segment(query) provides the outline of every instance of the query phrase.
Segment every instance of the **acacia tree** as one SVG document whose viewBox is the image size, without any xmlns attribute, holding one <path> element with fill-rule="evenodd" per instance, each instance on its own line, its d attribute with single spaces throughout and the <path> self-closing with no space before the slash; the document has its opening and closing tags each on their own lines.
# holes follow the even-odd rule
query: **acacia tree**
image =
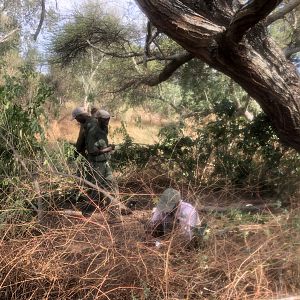
<svg viewBox="0 0 300 300">
<path fill-rule="evenodd" d="M 284 51 L 278 47 L 270 37 L 266 27 L 291 11 L 300 4 L 300 0 L 292 0 L 287 3 L 279 0 L 252 0 L 243 5 L 241 1 L 229 0 L 135 0 L 149 19 L 151 23 L 157 30 L 166 34 L 184 48 L 186 52 L 181 54 L 163 70 L 168 76 L 162 73 L 159 82 L 168 78 L 170 74 L 183 64 L 195 57 L 200 59 L 212 67 L 226 74 L 238 83 L 251 96 L 258 102 L 263 110 L 270 119 L 282 142 L 300 151 L 300 84 L 299 75 L 294 65 L 289 61 L 288 57 L 300 49 L 296 43 L 292 44 Z"/>
</svg>

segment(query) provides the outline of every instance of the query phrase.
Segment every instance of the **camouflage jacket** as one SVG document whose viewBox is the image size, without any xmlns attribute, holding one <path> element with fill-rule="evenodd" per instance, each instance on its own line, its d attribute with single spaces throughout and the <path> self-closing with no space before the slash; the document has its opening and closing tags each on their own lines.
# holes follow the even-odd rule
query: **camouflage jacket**
<svg viewBox="0 0 300 300">
<path fill-rule="evenodd" d="M 75 145 L 76 149 L 77 152 L 84 156 L 85 156 L 86 144 L 86 132 L 91 126 L 97 122 L 97 120 L 96 119 L 89 116 L 88 116 L 85 123 L 84 124 L 80 124 L 80 129 L 78 137 Z"/>
<path fill-rule="evenodd" d="M 86 149 L 88 153 L 88 160 L 93 161 L 102 162 L 106 161 L 110 159 L 110 154 L 107 153 L 99 154 L 98 150 L 104 149 L 104 148 L 108 147 L 108 142 L 107 131 L 101 129 L 97 121 L 90 121 L 85 124 L 85 132 L 86 136 L 85 140 L 86 144 Z"/>
</svg>

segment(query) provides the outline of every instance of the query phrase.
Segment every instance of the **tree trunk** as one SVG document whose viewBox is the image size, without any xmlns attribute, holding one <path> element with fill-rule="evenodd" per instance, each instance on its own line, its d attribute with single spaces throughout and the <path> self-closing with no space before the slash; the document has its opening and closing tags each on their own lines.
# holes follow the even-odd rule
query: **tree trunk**
<svg viewBox="0 0 300 300">
<path fill-rule="evenodd" d="M 264 18 L 280 1 L 266 0 L 250 1 L 251 6 L 246 9 L 233 0 L 205 0 L 201 1 L 187 0 L 135 0 L 152 23 L 156 27 L 178 43 L 189 52 L 209 65 L 229 76 L 244 88 L 247 93 L 257 101 L 263 110 L 270 119 L 278 135 L 282 142 L 300 151 L 300 80 L 296 68 L 286 58 L 283 53 L 268 36 L 263 23 L 255 24 L 260 20 L 255 20 L 257 15 L 254 9 L 259 9 L 259 17 Z"/>
</svg>

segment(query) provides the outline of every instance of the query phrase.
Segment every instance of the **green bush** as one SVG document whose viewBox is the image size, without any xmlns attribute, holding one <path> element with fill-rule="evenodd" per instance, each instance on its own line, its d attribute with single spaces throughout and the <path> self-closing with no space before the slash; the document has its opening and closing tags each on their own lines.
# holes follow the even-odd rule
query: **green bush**
<svg viewBox="0 0 300 300">
<path fill-rule="evenodd" d="M 46 120 L 44 112 L 44 107 L 45 101 L 52 95 L 52 89 L 47 85 L 43 81 L 31 66 L 26 65 L 18 69 L 17 75 L 12 76 L 4 75 L 0 84 L 0 191 L 0 207 L 3 212 L 0 215 L 0 220 L 18 220 L 13 216 L 23 216 L 27 218 L 28 213 L 31 209 L 30 203 L 35 197 L 36 192 L 32 186 L 37 170 L 36 164 L 42 157 L 43 144 L 45 139 L 43 125 Z"/>
<path fill-rule="evenodd" d="M 219 186 L 231 186 L 248 189 L 253 192 L 270 195 L 283 193 L 284 189 L 291 192 L 296 188 L 300 175 L 300 158 L 299 154 L 281 144 L 273 130 L 271 124 L 265 115 L 261 113 L 250 122 L 241 117 L 236 117 L 236 111 L 235 104 L 225 99 L 213 107 L 216 119 L 202 127 L 195 125 L 192 135 L 185 134 L 185 123 L 170 124 L 161 130 L 159 143 L 150 146 L 134 144 L 131 138 L 127 135 L 124 143 L 114 157 L 114 167 L 124 169 L 129 164 L 134 164 L 141 167 L 145 166 L 151 157 L 154 157 L 162 162 L 160 167 L 172 169 L 174 175 L 196 183 L 215 184 Z"/>
</svg>

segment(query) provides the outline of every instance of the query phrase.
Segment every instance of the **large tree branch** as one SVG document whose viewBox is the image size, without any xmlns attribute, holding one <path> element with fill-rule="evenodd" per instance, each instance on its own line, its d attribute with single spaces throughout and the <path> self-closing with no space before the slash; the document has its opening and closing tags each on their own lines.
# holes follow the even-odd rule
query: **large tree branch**
<svg viewBox="0 0 300 300">
<path fill-rule="evenodd" d="M 232 42 L 237 43 L 241 40 L 246 32 L 260 21 L 270 14 L 270 12 L 283 0 L 252 0 L 241 8 L 236 14 L 233 18 L 229 26 L 226 31 L 225 35 L 227 39 Z"/>
<path fill-rule="evenodd" d="M 171 37 L 187 51 L 216 69 L 231 77 L 235 81 L 254 99 L 258 101 L 263 110 L 270 119 L 282 142 L 300 151 L 300 112 L 299 75 L 294 66 L 287 61 L 282 52 L 267 35 L 262 22 L 259 26 L 254 26 L 274 9 L 281 0 L 253 0 L 242 6 L 229 25 L 226 25 L 228 37 L 223 32 L 223 26 L 212 27 L 206 17 L 202 17 L 200 9 L 193 13 L 189 10 L 178 0 L 136 0 L 149 19 L 158 29 Z M 245 33 L 251 26 L 255 27 L 245 35 L 245 42 L 238 43 Z M 185 0 L 200 6 L 204 1 Z M 205 15 L 209 15 L 208 6 Z M 222 1 L 218 1 L 221 7 Z M 215 15 L 211 20 L 219 16 Z M 212 3 L 207 0 L 205 3 Z M 202 11 L 205 6 L 201 6 Z"/>
<path fill-rule="evenodd" d="M 291 0 L 289 3 L 285 4 L 282 8 L 277 10 L 277 11 L 270 15 L 266 18 L 266 24 L 269 25 L 279 19 L 283 18 L 286 14 L 290 12 L 294 9 L 300 4 L 300 0 Z"/>
<path fill-rule="evenodd" d="M 190 37 L 198 43 L 198 47 L 206 47 L 210 45 L 213 37 L 220 33 L 224 30 L 224 27 L 217 25 L 203 16 L 194 11 L 182 1 L 178 0 L 150 1 L 148 0 L 135 0 L 141 9 L 147 16 L 155 27 L 162 31 L 172 38 L 180 43 L 179 41 L 184 41 L 186 36 L 186 32 L 188 32 Z M 176 31 L 172 30 L 176 25 Z"/>
<path fill-rule="evenodd" d="M 154 86 L 170 78 L 177 69 L 189 61 L 194 58 L 194 55 L 190 53 L 186 52 L 184 53 L 178 54 L 174 59 L 167 64 L 159 74 L 156 74 L 149 77 L 144 78 L 140 83 L 143 84 L 150 86 Z"/>
<path fill-rule="evenodd" d="M 119 89 L 114 91 L 114 93 L 117 93 L 122 92 L 130 88 L 141 86 L 139 85 L 153 86 L 157 85 L 169 79 L 174 73 L 174 72 L 184 64 L 189 61 L 195 57 L 194 55 L 187 52 L 182 53 L 178 54 L 175 56 L 174 54 L 174 59 L 167 64 L 160 73 L 156 74 L 148 75 L 141 78 L 137 78 L 133 79 L 130 80 L 126 83 Z"/>
<path fill-rule="evenodd" d="M 36 41 L 39 34 L 41 30 L 45 17 L 46 10 L 45 5 L 45 0 L 41 0 L 41 5 L 42 9 L 39 23 L 35 33 L 34 33 L 33 37 L 34 41 Z"/>
</svg>

